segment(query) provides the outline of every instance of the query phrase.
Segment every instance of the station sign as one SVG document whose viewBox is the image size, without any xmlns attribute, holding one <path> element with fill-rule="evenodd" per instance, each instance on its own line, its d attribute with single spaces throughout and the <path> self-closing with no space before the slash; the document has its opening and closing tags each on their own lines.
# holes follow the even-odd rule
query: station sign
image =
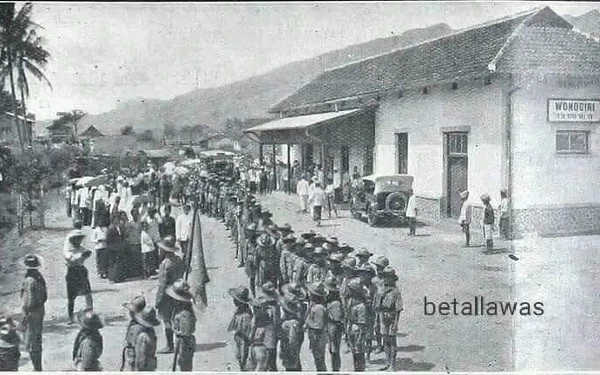
<svg viewBox="0 0 600 375">
<path fill-rule="evenodd" d="M 590 99 L 548 99 L 548 122 L 600 122 L 600 100 Z"/>
</svg>

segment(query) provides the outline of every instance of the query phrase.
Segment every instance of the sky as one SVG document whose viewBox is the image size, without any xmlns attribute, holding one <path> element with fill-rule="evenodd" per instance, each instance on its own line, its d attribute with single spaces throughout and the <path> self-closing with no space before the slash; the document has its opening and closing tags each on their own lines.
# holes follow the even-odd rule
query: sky
<svg viewBox="0 0 600 375">
<path fill-rule="evenodd" d="M 55 118 L 56 112 L 78 109 L 94 114 L 110 111 L 123 102 L 140 98 L 169 99 L 198 88 L 215 87 L 266 72 L 284 64 L 309 58 L 350 45 L 401 33 L 408 29 L 426 27 L 443 21 L 454 29 L 460 29 L 548 4 L 559 14 L 579 15 L 600 7 L 600 3 L 552 2 L 490 2 L 482 1 L 450 2 L 284 3 L 86 3 L 34 3 L 32 19 L 44 28 L 38 32 L 45 38 L 45 46 L 52 56 L 44 71 L 53 85 L 52 90 L 44 85 L 32 82 L 28 108 L 40 120 Z"/>
</svg>

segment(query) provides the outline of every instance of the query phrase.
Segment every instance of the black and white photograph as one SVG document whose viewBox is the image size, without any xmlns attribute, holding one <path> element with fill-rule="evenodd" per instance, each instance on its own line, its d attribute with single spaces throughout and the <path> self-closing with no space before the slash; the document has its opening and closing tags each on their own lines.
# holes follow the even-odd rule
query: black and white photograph
<svg viewBox="0 0 600 375">
<path fill-rule="evenodd" d="M 448 374 L 472 372 L 580 372 L 600 369 L 600 2 L 473 1 L 347 2 L 0 2 L 0 371 L 211 372 L 427 372 Z"/>
</svg>

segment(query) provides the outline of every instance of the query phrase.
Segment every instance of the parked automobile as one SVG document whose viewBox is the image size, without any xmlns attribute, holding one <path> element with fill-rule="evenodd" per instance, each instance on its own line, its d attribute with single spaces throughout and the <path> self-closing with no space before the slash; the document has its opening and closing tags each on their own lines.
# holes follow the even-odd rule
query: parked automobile
<svg viewBox="0 0 600 375">
<path fill-rule="evenodd" d="M 392 175 L 372 175 L 363 177 L 357 189 L 353 193 L 350 210 L 353 216 L 357 219 L 363 220 L 366 219 L 370 226 L 375 226 L 387 222 L 393 222 L 404 226 L 407 222 L 405 214 L 407 202 L 412 188 L 414 177 L 409 175 L 394 174 Z"/>
</svg>

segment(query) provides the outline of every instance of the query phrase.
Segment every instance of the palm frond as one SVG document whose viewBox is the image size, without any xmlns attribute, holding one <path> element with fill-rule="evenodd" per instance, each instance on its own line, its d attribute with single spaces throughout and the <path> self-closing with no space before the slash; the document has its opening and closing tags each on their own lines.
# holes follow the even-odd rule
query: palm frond
<svg viewBox="0 0 600 375">
<path fill-rule="evenodd" d="M 26 59 L 23 60 L 24 67 L 27 71 L 34 75 L 36 78 L 42 82 L 44 82 L 49 86 L 52 91 L 53 87 L 51 83 L 41 69 L 32 62 Z"/>
</svg>

